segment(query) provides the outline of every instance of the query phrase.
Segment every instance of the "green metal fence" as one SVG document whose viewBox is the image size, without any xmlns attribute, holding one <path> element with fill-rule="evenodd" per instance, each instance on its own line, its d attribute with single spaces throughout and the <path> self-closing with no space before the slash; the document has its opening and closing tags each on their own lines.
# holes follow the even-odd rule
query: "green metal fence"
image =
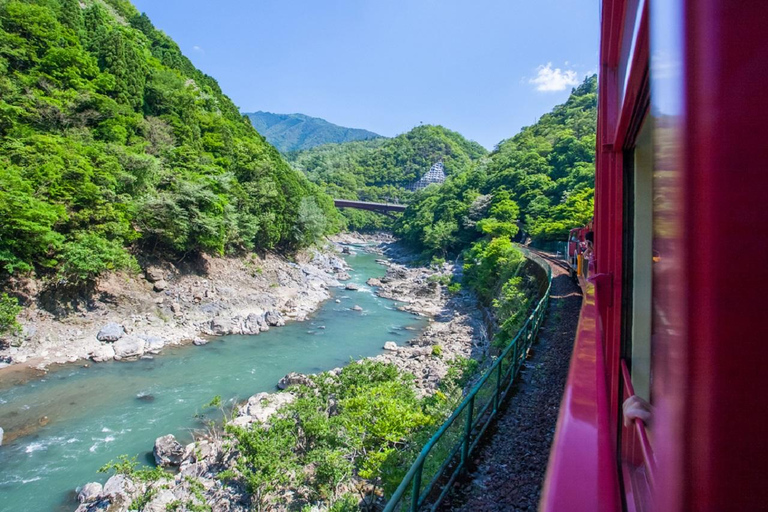
<svg viewBox="0 0 768 512">
<path fill-rule="evenodd" d="M 521 247 L 526 257 L 546 269 L 548 282 L 545 292 L 517 334 L 473 387 L 461 403 L 426 444 L 385 507 L 384 512 L 389 512 L 410 510 L 414 512 L 423 509 L 434 510 L 444 499 L 489 425 L 495 419 L 500 405 L 510 389 L 543 322 L 550 295 L 552 277 L 549 265 L 526 249 Z"/>
</svg>

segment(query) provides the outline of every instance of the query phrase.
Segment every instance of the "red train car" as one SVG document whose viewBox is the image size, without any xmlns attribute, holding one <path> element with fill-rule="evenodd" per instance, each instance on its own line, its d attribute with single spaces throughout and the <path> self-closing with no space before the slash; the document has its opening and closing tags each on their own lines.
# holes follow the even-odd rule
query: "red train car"
<svg viewBox="0 0 768 512">
<path fill-rule="evenodd" d="M 764 0 L 602 0 L 594 239 L 588 278 L 582 278 L 584 302 L 540 508 L 544 511 L 768 511 L 768 405 L 765 398 L 768 352 L 765 304 L 768 287 L 768 129 L 768 3 Z M 624 416 L 621 405 L 633 394 L 647 402 L 647 421 Z"/>
</svg>

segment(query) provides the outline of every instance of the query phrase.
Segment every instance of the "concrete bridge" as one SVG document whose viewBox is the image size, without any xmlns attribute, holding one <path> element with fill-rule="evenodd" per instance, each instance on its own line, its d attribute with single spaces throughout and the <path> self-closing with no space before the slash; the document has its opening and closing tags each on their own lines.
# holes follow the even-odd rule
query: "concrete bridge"
<svg viewBox="0 0 768 512">
<path fill-rule="evenodd" d="M 406 205 L 387 203 L 382 203 L 366 202 L 354 200 L 338 199 L 334 199 L 334 203 L 337 208 L 352 208 L 377 212 L 377 213 L 388 214 L 392 212 L 402 212 L 406 210 Z"/>
</svg>

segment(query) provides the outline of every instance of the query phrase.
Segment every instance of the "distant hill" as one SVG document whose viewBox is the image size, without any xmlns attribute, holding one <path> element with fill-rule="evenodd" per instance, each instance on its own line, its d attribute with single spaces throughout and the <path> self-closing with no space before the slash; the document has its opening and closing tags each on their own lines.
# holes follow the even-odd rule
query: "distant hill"
<svg viewBox="0 0 768 512">
<path fill-rule="evenodd" d="M 395 137 L 326 145 L 288 155 L 287 159 L 296 169 L 304 172 L 311 181 L 317 184 L 327 193 L 335 198 L 356 199 L 368 201 L 391 201 L 408 202 L 413 195 L 405 187 L 426 174 L 432 165 L 441 160 L 445 167 L 445 174 L 449 176 L 466 172 L 488 153 L 480 144 L 466 139 L 460 134 L 440 126 L 422 125 Z M 348 222 L 348 228 L 359 230 L 389 228 L 387 217 L 372 213 L 347 209 L 342 213 Z"/>
<path fill-rule="evenodd" d="M 325 120 L 300 114 L 277 114 L 261 111 L 246 114 L 254 127 L 261 134 L 274 146 L 283 153 L 305 150 L 318 146 L 331 143 L 340 143 L 378 138 L 382 136 L 375 133 L 362 129 L 349 128 L 336 125 Z"/>
</svg>

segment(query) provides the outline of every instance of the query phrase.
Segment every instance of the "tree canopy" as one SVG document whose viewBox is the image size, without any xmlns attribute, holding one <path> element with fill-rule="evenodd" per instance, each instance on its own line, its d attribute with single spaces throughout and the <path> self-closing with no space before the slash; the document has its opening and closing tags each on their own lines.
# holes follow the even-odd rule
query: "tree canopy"
<svg viewBox="0 0 768 512">
<path fill-rule="evenodd" d="M 591 76 L 575 89 L 565 104 L 559 105 L 533 125 L 525 128 L 517 135 L 500 143 L 491 154 L 466 170 L 452 175 L 440 187 L 429 187 L 416 195 L 396 226 L 396 232 L 412 246 L 431 254 L 460 251 L 482 236 L 516 236 L 521 226 L 533 239 L 541 241 L 564 238 L 572 227 L 584 225 L 592 217 L 594 190 L 594 158 L 596 137 L 597 77 Z"/>
<path fill-rule="evenodd" d="M 220 254 L 244 249 L 297 248 L 338 227 L 339 218 L 329 197 L 288 165 L 239 112 L 214 79 L 197 70 L 174 42 L 126 0 L 11 0 L 0 2 L 0 211 L 0 272 L 56 273 L 67 279 L 90 279 L 105 270 L 135 266 L 130 252 L 140 249 L 182 254 L 192 251 Z"/>
</svg>

